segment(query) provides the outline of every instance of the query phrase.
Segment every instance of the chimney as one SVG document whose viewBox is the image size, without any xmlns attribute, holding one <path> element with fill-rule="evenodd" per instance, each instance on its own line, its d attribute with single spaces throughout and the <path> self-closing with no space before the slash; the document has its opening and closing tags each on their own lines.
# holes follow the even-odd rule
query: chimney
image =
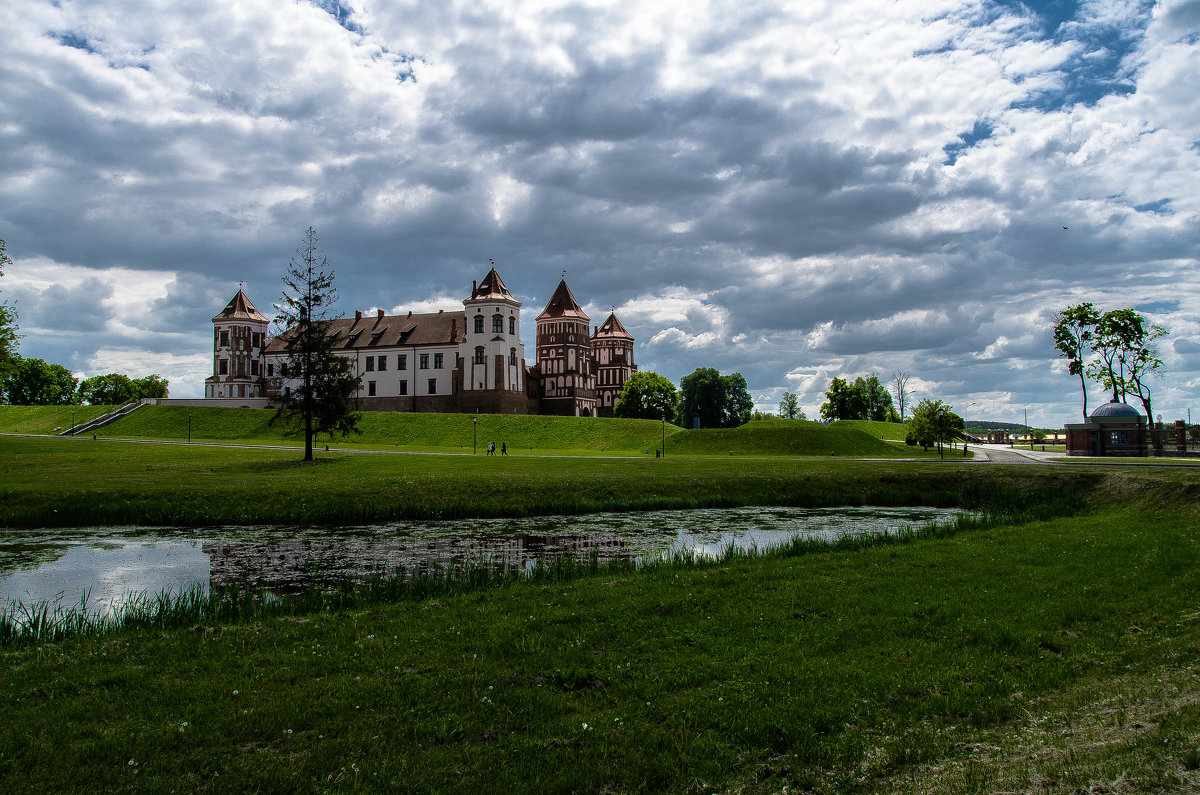
<svg viewBox="0 0 1200 795">
<path fill-rule="evenodd" d="M 594 330 L 593 334 L 595 335 L 598 334 L 599 328 L 599 326 L 594 326 Z"/>
<path fill-rule="evenodd" d="M 378 312 L 377 313 L 378 319 L 382 320 L 383 319 L 385 314 L 383 309 L 381 308 L 376 311 Z"/>
<path fill-rule="evenodd" d="M 438 310 L 438 314 L 442 314 L 444 310 L 440 309 Z"/>
<path fill-rule="evenodd" d="M 407 314 L 409 318 L 410 317 L 412 316 L 412 311 L 410 310 L 409 309 Z"/>
<path fill-rule="evenodd" d="M 356 322 L 362 319 L 362 311 L 360 310 L 356 310 L 355 313 L 355 320 Z"/>
<path fill-rule="evenodd" d="M 474 297 L 478 291 L 478 285 L 476 280 L 473 280 L 472 295 L 472 297 Z"/>
<path fill-rule="evenodd" d="M 454 319 L 452 319 L 451 338 L 452 342 L 457 336 L 457 321 Z"/>
</svg>

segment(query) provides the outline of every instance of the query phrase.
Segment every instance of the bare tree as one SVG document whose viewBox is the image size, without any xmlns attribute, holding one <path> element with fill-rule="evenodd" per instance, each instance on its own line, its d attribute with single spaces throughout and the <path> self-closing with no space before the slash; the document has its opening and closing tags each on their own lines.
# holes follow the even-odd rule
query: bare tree
<svg viewBox="0 0 1200 795">
<path fill-rule="evenodd" d="M 905 422 L 905 413 L 910 400 L 910 395 L 907 388 L 907 384 L 911 377 L 909 373 L 901 370 L 895 370 L 892 374 L 891 388 L 896 401 L 897 408 L 899 412 L 901 422 Z"/>
</svg>

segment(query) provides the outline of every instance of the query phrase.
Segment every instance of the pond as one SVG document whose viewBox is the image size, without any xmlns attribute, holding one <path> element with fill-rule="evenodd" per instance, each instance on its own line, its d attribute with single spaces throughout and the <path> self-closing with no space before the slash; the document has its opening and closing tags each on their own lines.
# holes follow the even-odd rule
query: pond
<svg viewBox="0 0 1200 795">
<path fill-rule="evenodd" d="M 43 601 L 77 604 L 85 592 L 91 612 L 104 612 L 136 593 L 176 592 L 194 586 L 216 589 L 238 586 L 281 593 L 403 568 L 407 571 L 465 561 L 527 567 L 539 559 L 567 554 L 582 558 L 598 555 L 601 560 L 636 559 L 687 549 L 701 555 L 717 555 L 727 547 L 767 549 L 798 535 L 829 539 L 845 534 L 875 534 L 930 522 L 950 522 L 960 513 L 955 509 L 874 507 L 821 509 L 749 507 L 505 519 L 405 522 L 342 528 L 230 527 L 174 529 L 117 527 L 4 531 L 0 537 L 0 609 L 16 600 L 28 605 Z"/>
</svg>

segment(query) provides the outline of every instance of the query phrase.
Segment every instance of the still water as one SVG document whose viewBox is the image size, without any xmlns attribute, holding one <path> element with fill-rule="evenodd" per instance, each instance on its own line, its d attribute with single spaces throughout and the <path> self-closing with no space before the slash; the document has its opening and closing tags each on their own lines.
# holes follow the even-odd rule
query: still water
<svg viewBox="0 0 1200 795">
<path fill-rule="evenodd" d="M 306 528 L 272 526 L 169 529 L 111 527 L 0 532 L 0 609 L 12 601 L 77 603 L 86 591 L 90 609 L 101 612 L 139 592 L 179 591 L 197 585 L 206 589 L 234 586 L 264 588 L 281 593 L 384 571 L 411 570 L 466 561 L 529 567 L 536 559 L 565 554 L 586 558 L 597 553 L 601 560 L 646 558 L 677 550 L 693 550 L 700 555 L 716 555 L 727 547 L 766 549 L 798 535 L 832 539 L 844 534 L 881 533 L 931 521 L 950 522 L 958 510 L 927 508 L 855 508 L 811 509 L 753 507 L 506 519 L 403 522 L 358 527 Z"/>
</svg>

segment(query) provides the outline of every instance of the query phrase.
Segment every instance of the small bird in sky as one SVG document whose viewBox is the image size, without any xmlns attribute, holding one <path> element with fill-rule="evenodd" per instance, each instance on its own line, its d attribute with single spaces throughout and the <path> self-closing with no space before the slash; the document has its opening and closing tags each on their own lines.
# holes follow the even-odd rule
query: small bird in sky
<svg viewBox="0 0 1200 795">
<path fill-rule="evenodd" d="M 1066 226 L 1062 226 L 1063 231 L 1064 230 L 1068 230 L 1068 227 Z"/>
</svg>

